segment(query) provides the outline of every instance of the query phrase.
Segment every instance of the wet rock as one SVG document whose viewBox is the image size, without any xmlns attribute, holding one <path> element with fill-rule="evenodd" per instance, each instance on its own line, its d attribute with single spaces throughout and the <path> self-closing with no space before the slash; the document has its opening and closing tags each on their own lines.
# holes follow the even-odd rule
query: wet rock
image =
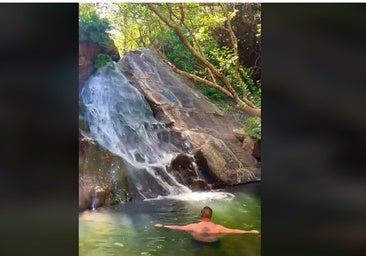
<svg viewBox="0 0 366 256">
<path fill-rule="evenodd" d="M 184 169 L 185 170 L 189 170 L 190 172 L 194 172 L 192 163 L 193 161 L 192 157 L 189 156 L 184 154 L 178 154 L 173 160 L 171 163 L 171 167 L 176 170 L 180 170 Z"/>
<path fill-rule="evenodd" d="M 186 136 L 181 132 L 174 130 L 169 130 L 165 129 L 158 133 L 158 137 L 160 141 L 166 145 L 166 149 L 169 149 L 173 151 L 182 152 L 190 152 L 192 148 L 192 146 L 190 142 Z"/>
<path fill-rule="evenodd" d="M 170 171 L 176 178 L 179 182 L 187 186 L 192 190 L 195 191 L 207 190 L 209 187 L 206 181 L 201 177 L 202 175 L 198 169 L 196 165 L 195 160 L 192 156 L 184 154 L 178 154 L 172 161 L 170 165 Z"/>
<path fill-rule="evenodd" d="M 96 186 L 89 191 L 89 195 L 91 203 L 90 205 L 90 209 L 95 209 L 99 207 L 104 206 L 105 204 L 107 193 L 105 189 L 99 186 Z"/>
<path fill-rule="evenodd" d="M 143 200 L 146 198 L 155 198 L 159 196 L 164 196 L 170 194 L 169 188 L 159 185 L 160 181 L 162 181 L 168 184 L 173 185 L 170 177 L 166 173 L 163 166 L 145 166 L 140 168 L 135 168 L 131 167 L 129 170 L 129 180 L 131 185 L 130 188 L 130 194 L 134 201 L 138 201 Z M 151 176 L 157 176 L 158 173 L 161 180 L 155 179 Z"/>
<path fill-rule="evenodd" d="M 209 190 L 210 188 L 206 181 L 202 179 L 195 179 L 191 181 L 193 182 L 192 183 L 190 187 L 192 190 L 193 191 L 200 191 Z"/>
<path fill-rule="evenodd" d="M 185 136 L 187 146 L 186 150 L 178 145 L 183 144 L 179 138 L 171 144 L 177 147 L 179 152 L 193 154 L 199 163 L 197 169 L 208 182 L 218 186 L 238 184 L 247 182 L 260 180 L 260 169 L 256 159 L 242 148 L 240 140 L 242 134 L 239 130 L 241 125 L 228 117 L 214 114 L 216 107 L 206 99 L 199 91 L 195 90 L 192 82 L 177 74 L 150 49 L 140 49 L 138 53 L 132 52 L 127 53 L 119 63 L 128 79 L 142 92 L 153 110 L 155 118 L 164 123 L 174 132 Z M 185 168 L 188 164 L 183 160 L 183 164 L 177 165 L 185 157 L 180 157 L 172 163 L 171 171 L 185 184 L 193 185 L 193 176 L 189 176 L 191 172 L 191 168 Z M 169 133 L 162 135 L 169 137 Z"/>
<path fill-rule="evenodd" d="M 111 205 L 131 200 L 125 196 L 129 194 L 129 188 L 127 180 L 127 172 L 124 164 L 119 157 L 99 147 L 92 139 L 87 137 L 82 133 L 79 134 L 79 211 L 90 209 L 94 203 L 96 208 L 105 205 Z"/>
<path fill-rule="evenodd" d="M 135 160 L 138 162 L 143 163 L 147 160 L 145 159 L 140 155 L 142 154 L 136 153 L 135 154 Z"/>
</svg>

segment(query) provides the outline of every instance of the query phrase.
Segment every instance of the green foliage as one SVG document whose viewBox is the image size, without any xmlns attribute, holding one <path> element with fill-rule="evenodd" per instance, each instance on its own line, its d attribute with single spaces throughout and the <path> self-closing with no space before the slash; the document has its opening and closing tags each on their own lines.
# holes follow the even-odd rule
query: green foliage
<svg viewBox="0 0 366 256">
<path fill-rule="evenodd" d="M 167 31 L 164 27 L 160 26 L 160 20 L 147 9 L 145 3 L 111 3 L 109 4 L 100 4 L 105 7 L 101 11 L 103 14 L 109 21 L 113 28 L 111 32 L 114 41 L 121 55 L 130 50 L 135 50 L 141 47 L 147 47 L 151 46 L 152 42 L 157 40 L 157 35 L 163 31 Z"/>
<path fill-rule="evenodd" d="M 231 84 L 236 85 L 234 88 L 239 97 L 242 98 L 245 94 L 248 99 L 256 103 L 260 106 L 261 88 L 259 84 L 254 81 L 254 72 L 251 68 L 247 68 L 241 65 L 238 67 L 239 73 L 241 77 L 245 84 L 245 86 L 240 88 L 238 80 L 235 76 L 235 71 L 236 65 L 235 61 L 238 57 L 233 52 L 233 50 L 226 46 L 219 47 L 216 41 L 210 40 L 205 46 L 205 51 L 209 61 L 222 73 L 225 75 Z"/>
<path fill-rule="evenodd" d="M 213 41 L 210 42 L 208 42 L 205 48 L 206 54 L 210 62 L 219 69 L 221 73 L 225 75 L 231 84 L 236 85 L 234 88 L 239 97 L 241 98 L 245 95 L 250 100 L 258 104 L 256 105 L 260 107 L 261 92 L 261 88 L 259 84 L 254 81 L 254 73 L 251 68 L 247 68 L 241 65 L 238 67 L 240 75 L 245 84 L 244 88 L 239 86 L 240 84 L 235 76 L 235 71 L 236 65 L 235 61 L 237 57 L 233 53 L 232 49 L 225 46 L 221 47 L 218 47 L 217 43 Z M 207 92 L 202 91 L 206 95 Z M 207 97 L 211 98 L 211 94 Z"/>
<path fill-rule="evenodd" d="M 197 72 L 198 68 L 198 63 L 196 59 L 192 55 L 190 51 L 183 45 L 178 37 L 174 32 L 170 30 L 170 31 L 166 32 L 162 32 L 157 35 L 157 40 L 162 44 L 162 50 L 165 54 L 168 60 L 174 65 L 178 68 L 187 72 L 192 73 Z"/>
<path fill-rule="evenodd" d="M 122 197 L 122 196 L 115 192 L 112 192 L 110 196 L 110 205 L 115 205 L 123 203 L 124 201 Z"/>
<path fill-rule="evenodd" d="M 245 122 L 244 126 L 245 136 L 248 136 L 256 140 L 262 139 L 261 138 L 261 119 L 258 117 L 249 117 Z"/>
<path fill-rule="evenodd" d="M 96 7 L 92 4 L 80 4 L 79 23 L 79 41 L 87 41 L 89 40 L 107 48 L 111 46 L 111 41 L 109 37 L 107 32 L 110 28 L 110 24 L 108 20 L 100 18 L 96 11 Z"/>
<path fill-rule="evenodd" d="M 223 94 L 221 92 L 214 88 L 209 87 L 202 85 L 197 85 L 197 86 L 201 91 L 210 101 L 214 102 L 219 101 L 223 99 Z"/>
<path fill-rule="evenodd" d="M 225 76 L 240 98 L 245 97 L 259 107 L 261 103 L 260 66 L 260 41 L 261 33 L 260 4 L 223 3 L 161 3 L 154 5 L 165 18 L 182 29 L 184 35 L 195 51 L 205 57 L 219 72 Z M 94 31 L 110 31 L 120 53 L 143 47 L 154 47 L 163 52 L 169 61 L 179 69 L 216 83 L 221 86 L 223 82 L 213 76 L 205 65 L 195 58 L 192 54 L 183 44 L 175 32 L 147 8 L 147 3 L 105 3 L 103 4 L 81 4 L 80 16 L 81 30 L 80 39 L 89 38 L 103 44 L 103 33 L 98 32 L 99 36 L 93 35 Z M 221 103 L 229 98 L 217 90 L 198 83 L 197 86 L 207 98 L 215 103 Z M 234 47 L 229 31 L 234 32 L 238 48 Z M 97 13 L 108 19 L 109 23 L 99 17 Z M 228 30 L 229 21 L 232 30 Z M 240 81 L 239 76 L 244 81 L 245 85 Z M 109 24 L 114 27 L 111 31 Z"/>
<path fill-rule="evenodd" d="M 257 106 L 260 107 L 261 95 L 261 85 L 253 80 L 254 75 L 254 71 L 250 68 L 240 67 L 239 70 L 241 76 L 246 85 L 245 88 L 242 88 L 242 91 L 246 92 L 248 99 L 256 103 Z M 242 96 L 242 92 L 238 92 L 239 96 Z"/>
<path fill-rule="evenodd" d="M 215 109 L 213 112 L 213 114 L 218 115 L 222 115 L 221 111 L 219 109 Z"/>
<path fill-rule="evenodd" d="M 103 54 L 99 54 L 96 59 L 94 63 L 94 68 L 95 70 L 100 68 L 113 61 L 109 55 Z"/>
</svg>

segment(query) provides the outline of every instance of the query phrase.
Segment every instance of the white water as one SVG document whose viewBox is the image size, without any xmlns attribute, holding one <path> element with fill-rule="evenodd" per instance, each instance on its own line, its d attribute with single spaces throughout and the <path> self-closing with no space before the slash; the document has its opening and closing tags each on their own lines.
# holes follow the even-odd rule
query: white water
<svg viewBox="0 0 366 256">
<path fill-rule="evenodd" d="M 85 120 L 89 128 L 88 136 L 94 140 L 101 146 L 116 155 L 120 156 L 129 167 L 129 173 L 132 183 L 137 189 L 139 194 L 144 198 L 151 198 L 160 195 L 174 195 L 191 192 L 190 189 L 177 182 L 175 178 L 167 172 L 166 166 L 169 165 L 172 157 L 171 154 L 163 149 L 164 142 L 158 140 L 158 132 L 164 130 L 164 124 L 156 120 L 150 107 L 142 95 L 127 79 L 119 70 L 117 64 L 113 64 L 100 69 L 86 84 L 81 93 L 81 100 L 85 107 Z"/>
<path fill-rule="evenodd" d="M 193 192 L 178 194 L 179 195 L 158 196 L 157 198 L 149 199 L 145 199 L 145 201 L 154 200 L 173 199 L 175 200 L 186 201 L 195 202 L 193 201 L 200 202 L 207 202 L 213 200 L 230 200 L 235 197 L 233 194 L 227 192 L 219 191 L 206 191 L 204 192 Z"/>
<path fill-rule="evenodd" d="M 81 93 L 82 100 L 86 108 L 86 117 L 90 130 L 90 135 L 102 146 L 106 148 L 110 151 L 122 157 L 131 164 L 136 165 L 140 163 L 136 158 L 138 153 L 145 156 L 144 163 L 155 163 L 161 161 L 164 157 L 157 148 L 158 143 L 157 139 L 151 131 L 152 125 L 162 125 L 154 119 L 150 108 L 136 88 L 132 86 L 119 70 L 115 64 L 113 67 L 107 67 L 102 69 L 94 76 L 90 80 Z"/>
</svg>

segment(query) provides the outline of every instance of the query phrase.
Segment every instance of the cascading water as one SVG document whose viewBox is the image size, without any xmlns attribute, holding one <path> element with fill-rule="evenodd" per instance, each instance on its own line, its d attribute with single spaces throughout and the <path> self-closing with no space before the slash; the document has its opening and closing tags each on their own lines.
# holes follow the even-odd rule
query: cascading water
<svg viewBox="0 0 366 256">
<path fill-rule="evenodd" d="M 117 64 L 113 63 L 102 68 L 87 82 L 81 93 L 81 99 L 82 103 L 85 108 L 84 119 L 89 129 L 88 135 L 100 145 L 123 159 L 128 168 L 130 180 L 142 198 L 153 198 L 162 195 L 173 195 L 192 191 L 190 189 L 177 182 L 175 178 L 167 172 L 166 166 L 170 163 L 172 157 L 167 148 L 166 142 L 159 139 L 159 135 L 165 129 L 164 124 L 156 120 L 150 107 L 142 95 L 126 78 L 119 69 Z"/>
</svg>

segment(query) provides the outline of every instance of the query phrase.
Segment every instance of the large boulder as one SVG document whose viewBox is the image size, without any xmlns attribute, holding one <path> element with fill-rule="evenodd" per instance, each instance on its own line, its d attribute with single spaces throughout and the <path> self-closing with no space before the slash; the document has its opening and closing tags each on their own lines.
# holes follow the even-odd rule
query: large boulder
<svg viewBox="0 0 366 256">
<path fill-rule="evenodd" d="M 124 164 L 120 158 L 101 148 L 91 139 L 81 133 L 80 132 L 79 139 L 79 211 L 96 208 L 106 205 L 111 205 L 128 201 L 130 200 L 129 191 L 126 172 Z"/>
<path fill-rule="evenodd" d="M 211 187 L 207 184 L 207 180 L 202 174 L 195 163 L 195 159 L 190 155 L 181 153 L 176 156 L 173 159 L 170 166 L 170 171 L 176 178 L 180 183 L 185 185 L 189 187 L 193 191 L 207 190 Z"/>
<path fill-rule="evenodd" d="M 261 159 L 261 140 L 256 140 L 248 136 L 244 138 L 242 143 L 242 147 L 246 153 L 250 154 L 258 160 L 260 161 Z"/>
<path fill-rule="evenodd" d="M 223 184 L 227 185 L 232 185 L 260 180 L 260 173 L 255 159 L 249 154 L 240 150 L 240 146 L 226 142 L 216 138 L 211 138 L 208 142 L 198 149 L 195 155 L 198 164 L 202 171 L 206 169 L 206 173 L 212 177 L 215 182 L 213 184 L 216 188 Z"/>
<path fill-rule="evenodd" d="M 143 94 L 149 103 L 157 119 L 165 123 L 170 130 L 182 135 L 177 137 L 185 141 L 188 147 L 181 149 L 183 153 L 189 153 L 195 156 L 196 160 L 199 164 L 198 169 L 214 186 L 232 185 L 261 180 L 260 169 L 257 160 L 250 154 L 246 153 L 241 146 L 241 142 L 233 131 L 240 128 L 239 124 L 226 116 L 216 114 L 217 108 L 204 97 L 194 86 L 192 82 L 175 73 L 170 66 L 151 50 L 147 49 L 139 49 L 141 50 L 128 52 L 119 62 L 126 76 Z M 189 173 L 189 169 L 186 168 L 185 173 Z"/>
</svg>

